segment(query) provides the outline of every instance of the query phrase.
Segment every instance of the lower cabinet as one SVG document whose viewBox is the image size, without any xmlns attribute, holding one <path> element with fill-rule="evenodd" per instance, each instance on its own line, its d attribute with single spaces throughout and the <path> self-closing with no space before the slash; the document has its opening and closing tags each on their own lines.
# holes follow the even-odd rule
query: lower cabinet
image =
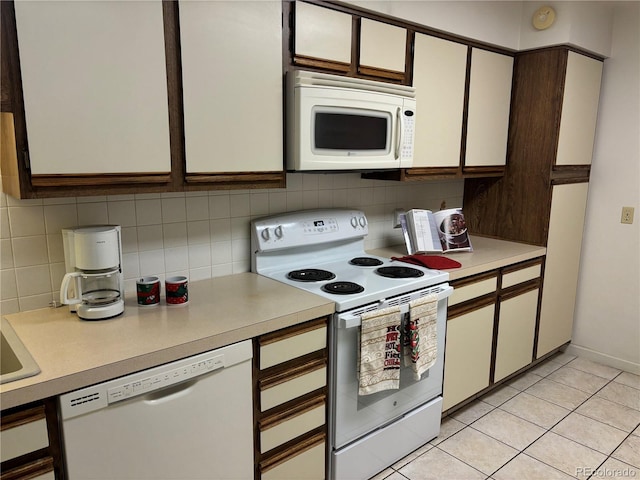
<svg viewBox="0 0 640 480">
<path fill-rule="evenodd" d="M 60 455 L 55 404 L 53 400 L 7 410 L 2 412 L 0 435 L 0 454 L 1 458 L 0 475 L 1 480 L 51 480 L 63 478 Z"/>
<path fill-rule="evenodd" d="M 267 334 L 254 339 L 254 367 L 255 479 L 290 480 L 324 479 L 326 462 L 327 374 L 327 344 L 328 318 L 322 318 Z"/>
<path fill-rule="evenodd" d="M 535 335 L 536 317 L 539 294 L 539 288 L 523 293 L 514 296 L 500 299 L 500 306 L 496 350 L 496 356 L 494 374 L 494 382 L 499 381 L 531 363 Z"/>
<path fill-rule="evenodd" d="M 565 344 L 571 340 L 579 270 L 582 239 L 587 199 L 588 182 L 553 186 L 546 258 L 538 340 L 537 345 L 537 357 L 539 358 Z"/>
<path fill-rule="evenodd" d="M 443 413 L 448 411 L 489 390 L 492 386 L 533 363 L 534 357 L 542 267 L 542 258 L 537 258 L 478 275 L 453 281 L 454 293 L 450 298 L 448 313 L 445 356 L 443 394 Z"/>
<path fill-rule="evenodd" d="M 495 304 L 491 303 L 471 312 L 449 319 L 447 323 L 447 333 L 445 355 L 445 367 L 443 393 L 443 411 L 447 410 L 489 386 Z"/>
</svg>

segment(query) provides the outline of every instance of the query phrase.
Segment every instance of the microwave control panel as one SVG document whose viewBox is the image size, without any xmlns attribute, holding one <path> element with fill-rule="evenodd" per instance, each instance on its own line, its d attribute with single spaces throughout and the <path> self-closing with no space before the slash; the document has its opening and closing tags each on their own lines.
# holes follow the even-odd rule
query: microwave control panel
<svg viewBox="0 0 640 480">
<path fill-rule="evenodd" d="M 413 159 L 415 123 L 415 111 L 410 109 L 405 109 L 402 113 L 403 117 L 403 139 L 401 149 L 401 159 Z"/>
</svg>

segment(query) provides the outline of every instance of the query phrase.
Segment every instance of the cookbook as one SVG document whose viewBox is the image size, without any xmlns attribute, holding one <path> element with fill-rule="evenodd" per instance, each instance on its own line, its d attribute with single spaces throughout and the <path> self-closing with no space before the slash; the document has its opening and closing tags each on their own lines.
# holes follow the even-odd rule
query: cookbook
<svg viewBox="0 0 640 480">
<path fill-rule="evenodd" d="M 463 213 L 461 207 L 434 212 L 422 209 L 412 209 L 399 216 L 408 253 L 411 255 L 415 254 L 436 253 L 446 253 L 460 251 L 472 251 L 472 246 L 469 237 Z"/>
</svg>

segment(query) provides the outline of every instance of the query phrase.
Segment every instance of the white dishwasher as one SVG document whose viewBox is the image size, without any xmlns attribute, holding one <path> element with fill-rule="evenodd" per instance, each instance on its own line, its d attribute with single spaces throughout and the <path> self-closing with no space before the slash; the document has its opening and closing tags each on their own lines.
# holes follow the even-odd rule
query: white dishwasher
<svg viewBox="0 0 640 480">
<path fill-rule="evenodd" d="M 59 396 L 62 425 L 64 454 L 69 480 L 167 479 L 246 480 L 253 478 L 253 446 L 251 340 L 245 341 Z"/>
</svg>

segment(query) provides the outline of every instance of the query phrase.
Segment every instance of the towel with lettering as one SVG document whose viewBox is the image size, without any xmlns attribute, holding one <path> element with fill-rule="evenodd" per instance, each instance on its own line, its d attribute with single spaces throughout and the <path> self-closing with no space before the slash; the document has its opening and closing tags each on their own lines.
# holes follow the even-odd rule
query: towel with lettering
<svg viewBox="0 0 640 480">
<path fill-rule="evenodd" d="M 409 320 L 406 324 L 406 329 L 404 337 L 404 357 L 406 366 L 412 366 L 415 381 L 419 381 L 424 373 L 436 362 L 437 356 L 437 308 L 438 298 L 436 294 L 431 294 L 410 302 Z"/>
<path fill-rule="evenodd" d="M 359 380 L 359 395 L 369 395 L 380 391 L 399 388 L 401 361 L 401 344 L 400 339 L 402 315 L 399 307 L 396 306 L 365 313 L 361 317 L 361 323 L 360 348 L 358 360 Z"/>
</svg>

